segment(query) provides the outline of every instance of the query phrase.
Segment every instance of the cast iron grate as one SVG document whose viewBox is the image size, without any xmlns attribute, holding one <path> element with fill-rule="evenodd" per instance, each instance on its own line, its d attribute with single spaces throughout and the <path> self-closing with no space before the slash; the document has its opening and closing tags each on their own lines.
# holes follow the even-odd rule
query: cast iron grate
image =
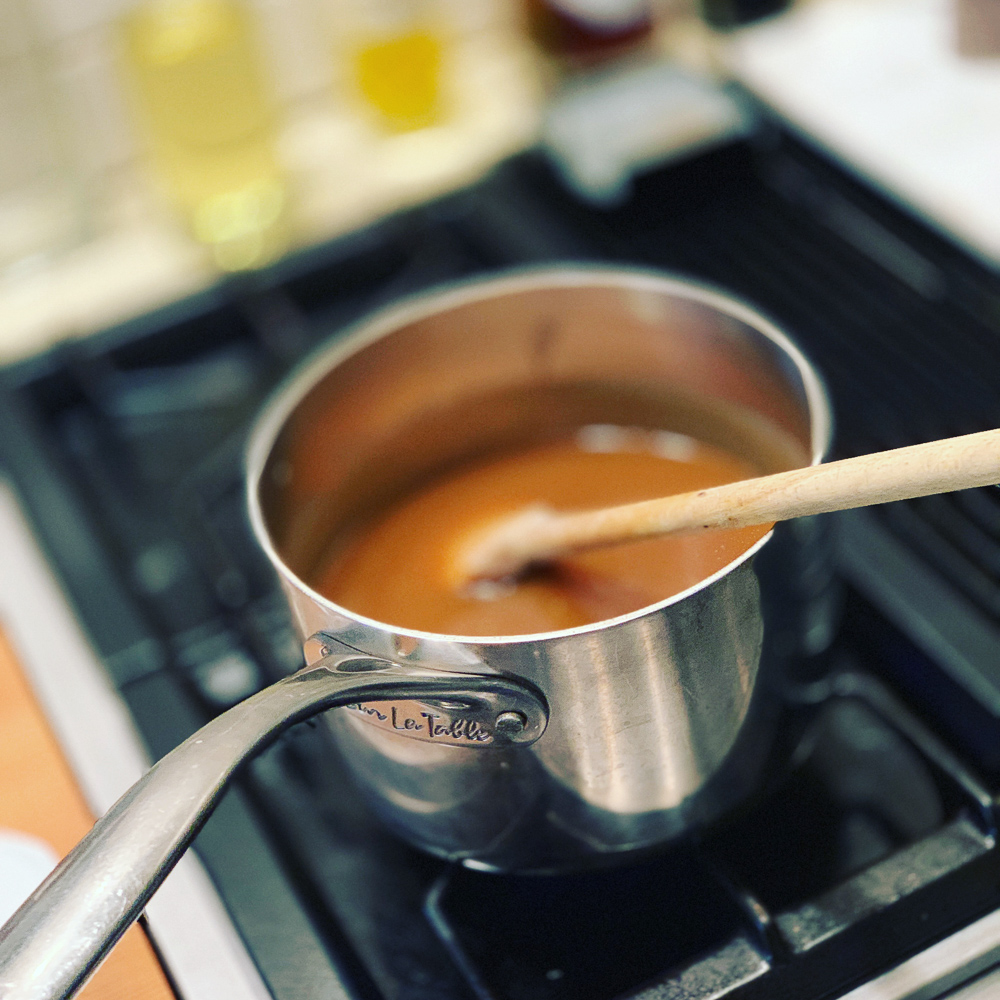
<svg viewBox="0 0 1000 1000">
<path fill-rule="evenodd" d="M 997 902 L 988 884 L 997 871 L 989 793 L 883 688 L 866 677 L 849 672 L 834 675 L 801 745 L 794 768 L 743 814 L 694 843 L 636 864 L 623 873 L 614 869 L 553 878 L 500 877 L 450 868 L 430 892 L 429 911 L 434 924 L 482 1000 L 589 1000 L 800 996 L 845 989 L 883 967 L 904 939 L 909 949 L 950 929 L 960 917 L 951 902 L 953 892 L 982 912 Z"/>
</svg>

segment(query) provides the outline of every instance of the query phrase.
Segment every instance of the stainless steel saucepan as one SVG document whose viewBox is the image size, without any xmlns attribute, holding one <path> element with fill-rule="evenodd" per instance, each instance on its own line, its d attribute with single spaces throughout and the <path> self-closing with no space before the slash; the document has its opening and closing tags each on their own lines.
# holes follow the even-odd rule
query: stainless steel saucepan
<svg viewBox="0 0 1000 1000">
<path fill-rule="evenodd" d="M 722 570 L 681 594 L 608 622 L 537 635 L 474 637 L 422 633 L 363 618 L 319 595 L 306 583 L 340 526 L 406 482 L 475 454 L 556 428 L 608 424 L 661 427 L 745 451 L 749 444 L 762 464 L 819 463 L 829 442 L 830 414 L 820 380 L 790 340 L 755 311 L 709 288 L 640 271 L 561 268 L 508 276 L 428 294 L 384 311 L 314 358 L 277 395 L 253 431 L 248 458 L 249 505 L 254 532 L 280 576 L 309 665 L 223 714 L 154 766 L 92 830 L 0 932 L 0 998 L 38 1000 L 71 995 L 93 971 L 190 843 L 237 767 L 293 723 L 340 705 L 324 717 L 358 784 L 387 824 L 409 840 L 444 857 L 487 869 L 553 871 L 650 847 L 718 817 L 753 788 L 767 750 L 782 664 L 818 640 L 824 625 L 812 583 L 817 557 L 808 522 L 780 526 Z"/>
</svg>

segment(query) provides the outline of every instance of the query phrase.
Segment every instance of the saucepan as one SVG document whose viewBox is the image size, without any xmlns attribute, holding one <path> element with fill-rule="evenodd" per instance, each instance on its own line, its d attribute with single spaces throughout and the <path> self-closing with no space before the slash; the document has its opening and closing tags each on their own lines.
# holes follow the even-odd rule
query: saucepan
<svg viewBox="0 0 1000 1000">
<path fill-rule="evenodd" d="M 237 767 L 293 723 L 320 713 L 358 786 L 385 823 L 410 842 L 445 858 L 485 869 L 548 872 L 627 857 L 710 823 L 745 798 L 760 780 L 790 663 L 823 640 L 822 543 L 808 520 L 779 525 L 723 568 L 678 595 L 610 620 L 556 632 L 488 637 L 434 634 L 369 619 L 324 597 L 309 582 L 337 529 L 428 473 L 552 428 L 607 424 L 663 428 L 736 450 L 751 445 L 764 466 L 819 463 L 829 443 L 832 422 L 821 380 L 800 351 L 771 321 L 724 293 L 689 281 L 637 270 L 565 267 L 519 273 L 438 290 L 389 308 L 321 351 L 280 389 L 253 429 L 248 454 L 248 505 L 255 535 L 277 572 L 303 644 L 307 666 L 221 715 L 153 767 L 107 814 L 0 932 L 0 997 L 65 997 L 82 985 L 187 847 Z"/>
</svg>

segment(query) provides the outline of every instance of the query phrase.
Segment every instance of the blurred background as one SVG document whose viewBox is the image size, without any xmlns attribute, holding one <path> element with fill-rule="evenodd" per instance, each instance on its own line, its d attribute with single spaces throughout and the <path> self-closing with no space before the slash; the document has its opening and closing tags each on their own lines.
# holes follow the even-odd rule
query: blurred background
<svg viewBox="0 0 1000 1000">
<path fill-rule="evenodd" d="M 0 359 L 23 355 L 60 339 L 101 328 L 201 288 L 224 274 L 263 266 L 283 255 L 477 179 L 505 156 L 541 142 L 573 188 L 598 203 L 620 197 L 629 169 L 736 133 L 747 124 L 731 83 L 751 89 L 851 161 L 936 217 L 995 256 L 996 199 L 980 199 L 1000 164 L 999 1 L 993 0 L 627 0 L 5 0 L 0 11 Z"/>
<path fill-rule="evenodd" d="M 0 0 L 0 364 L 0 407 L 0 616 L 97 815 L 153 760 L 226 708 L 302 662 L 280 589 L 246 522 L 243 455 L 247 430 L 277 382 L 323 340 L 394 299 L 485 272 L 570 259 L 668 269 L 717 284 L 758 307 L 793 334 L 823 373 L 836 408 L 837 458 L 1000 426 L 1000 0 Z M 147 909 L 148 927 L 179 994 L 187 998 L 332 997 L 452 998 L 773 997 L 934 998 L 1000 961 L 1000 493 L 994 487 L 849 514 L 802 571 L 799 670 L 820 713 L 800 744 L 797 723 L 781 736 L 795 750 L 793 774 L 691 850 L 550 889 L 445 865 L 403 849 L 344 787 L 348 777 L 318 730 L 303 726 L 253 764 L 200 834 L 195 849 L 211 880 L 179 868 Z M 2 823 L 49 839 L 48 827 L 5 815 Z M 16 758 L 10 780 L 41 789 Z M 963 997 L 996 994 L 996 972 Z M 103 701 L 80 700 L 91 681 Z"/>
</svg>

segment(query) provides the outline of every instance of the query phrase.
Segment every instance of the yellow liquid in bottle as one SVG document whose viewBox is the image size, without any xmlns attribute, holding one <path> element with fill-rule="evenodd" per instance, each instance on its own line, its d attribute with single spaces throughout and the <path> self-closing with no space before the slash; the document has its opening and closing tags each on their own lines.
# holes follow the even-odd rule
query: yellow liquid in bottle
<svg viewBox="0 0 1000 1000">
<path fill-rule="evenodd" d="M 365 39 L 359 42 L 353 57 L 356 84 L 362 96 L 387 127 L 400 131 L 428 127 L 441 119 L 441 73 L 443 57 L 443 42 L 429 27 L 411 26 L 397 34 Z"/>
<path fill-rule="evenodd" d="M 259 61 L 248 11 L 234 0 L 163 0 L 143 6 L 122 20 L 126 62 L 140 115 L 146 128 L 156 169 L 199 242 L 209 245 L 218 264 L 228 271 L 265 264 L 284 248 L 288 188 L 276 159 L 274 112 Z"/>
</svg>

